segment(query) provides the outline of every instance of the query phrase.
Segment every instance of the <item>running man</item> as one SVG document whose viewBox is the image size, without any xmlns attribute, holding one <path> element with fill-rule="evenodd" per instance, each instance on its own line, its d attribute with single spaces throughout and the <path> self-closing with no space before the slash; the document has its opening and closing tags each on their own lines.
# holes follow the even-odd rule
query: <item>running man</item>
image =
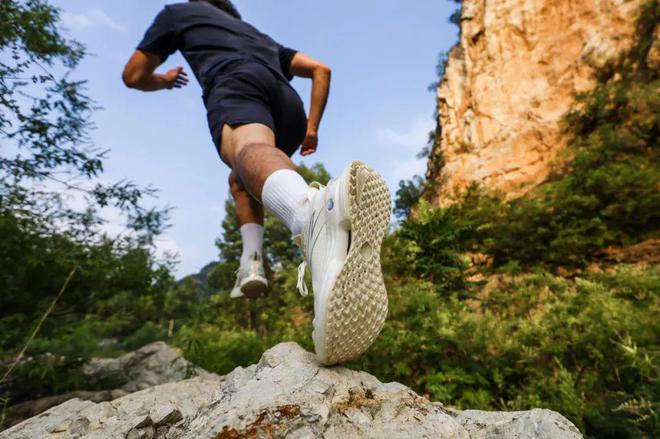
<svg viewBox="0 0 660 439">
<path fill-rule="evenodd" d="M 311 270 L 315 312 L 313 338 L 317 355 L 323 364 L 334 364 L 352 359 L 364 352 L 379 334 L 387 314 L 387 296 L 380 266 L 380 248 L 390 217 L 390 192 L 381 176 L 361 162 L 351 162 L 341 176 L 325 186 L 315 183 L 307 185 L 290 158 L 300 145 L 303 156 L 315 153 L 318 142 L 318 131 L 330 89 L 330 68 L 300 52 L 286 48 L 244 21 L 230 0 L 192 0 L 166 6 L 158 15 L 125 67 L 123 78 L 125 85 L 145 92 L 184 87 L 189 81 L 181 66 L 161 74 L 154 72 L 173 52 L 181 51 L 202 87 L 212 138 L 223 162 L 231 168 L 229 183 L 241 229 L 243 254 L 232 296 L 258 297 L 267 289 L 262 260 L 264 207 L 284 222 L 290 230 L 306 261 L 300 266 L 298 286 L 303 295 L 307 294 L 304 274 L 307 264 Z M 312 79 L 311 103 L 308 119 L 301 99 L 289 83 L 294 76 Z"/>
</svg>

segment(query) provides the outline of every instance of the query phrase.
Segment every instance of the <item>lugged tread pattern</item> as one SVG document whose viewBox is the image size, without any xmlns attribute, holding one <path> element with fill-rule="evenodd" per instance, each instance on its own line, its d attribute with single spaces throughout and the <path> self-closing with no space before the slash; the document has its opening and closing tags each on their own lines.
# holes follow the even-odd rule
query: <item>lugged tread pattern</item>
<svg viewBox="0 0 660 439">
<path fill-rule="evenodd" d="M 240 289 L 244 297 L 250 299 L 255 299 L 260 298 L 265 296 L 268 291 L 268 284 L 263 282 L 259 280 L 251 280 L 243 284 Z"/>
<path fill-rule="evenodd" d="M 383 239 L 390 221 L 391 195 L 384 179 L 376 172 L 362 162 L 354 161 L 350 166 L 349 194 L 351 214 L 351 243 L 348 255 L 343 267 L 328 298 L 324 363 L 335 364 L 355 358 L 365 352 L 373 343 L 382 329 L 387 315 L 388 299 L 383 278 L 380 259 L 380 252 Z"/>
</svg>

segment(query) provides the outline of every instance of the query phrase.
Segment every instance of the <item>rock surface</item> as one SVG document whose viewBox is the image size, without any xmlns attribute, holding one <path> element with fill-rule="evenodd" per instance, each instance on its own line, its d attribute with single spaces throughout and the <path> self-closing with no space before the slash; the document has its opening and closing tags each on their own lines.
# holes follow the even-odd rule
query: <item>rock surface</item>
<svg viewBox="0 0 660 439">
<path fill-rule="evenodd" d="M 70 438 L 79 437 L 102 438 L 202 438 L 228 439 L 249 438 L 452 438 L 457 439 L 480 438 L 548 438 L 582 438 L 576 428 L 562 416 L 546 410 L 534 410 L 527 412 L 503 413 L 471 411 L 457 412 L 422 398 L 406 387 L 397 383 L 383 384 L 367 373 L 352 371 L 342 367 L 325 368 L 320 365 L 314 356 L 293 343 L 283 343 L 266 352 L 258 364 L 235 370 L 220 381 L 198 378 L 159 386 L 127 395 L 113 401 L 97 404 L 87 401 L 71 400 L 0 434 L 0 438 Z"/>
<path fill-rule="evenodd" d="M 489 412 L 470 410 L 460 412 L 455 419 L 468 431 L 470 439 L 484 439 L 505 438 L 526 439 L 549 438 L 568 438 L 581 437 L 575 426 L 557 413 L 548 410 L 538 409 L 521 412 Z"/>
<path fill-rule="evenodd" d="M 114 400 L 130 393 L 167 383 L 171 383 L 181 381 L 187 378 L 198 377 L 207 380 L 217 380 L 221 378 L 195 366 L 181 356 L 181 352 L 162 342 L 156 342 L 145 346 L 138 350 L 115 359 L 95 358 L 84 366 L 84 371 L 90 378 L 92 382 L 108 382 L 123 383 L 119 388 L 111 390 L 91 391 L 78 391 L 60 395 L 46 397 L 35 400 L 23 402 L 12 407 L 5 424 L 11 426 L 72 399 L 76 399 L 98 403 Z"/>
<path fill-rule="evenodd" d="M 12 406 L 5 421 L 5 425 L 9 427 L 13 426 L 25 420 L 72 399 L 79 399 L 85 401 L 99 402 L 110 401 L 122 397 L 129 392 L 117 389 L 118 390 L 96 391 L 76 391 L 58 395 L 45 397 L 34 400 L 26 401 Z"/>
<path fill-rule="evenodd" d="M 472 182 L 478 182 L 513 197 L 531 189 L 548 177 L 551 162 L 567 142 L 560 126 L 561 119 L 574 102 L 576 93 L 591 89 L 595 84 L 595 71 L 632 46 L 636 33 L 635 23 L 644 0 L 490 0 L 463 0 L 462 5 L 460 41 L 450 52 L 445 74 L 438 91 L 441 134 L 431 154 L 427 176 L 430 184 L 426 195 L 436 204 L 444 204 L 452 194 L 462 190 Z M 649 62 L 655 62 L 660 56 L 651 51 Z"/>
<path fill-rule="evenodd" d="M 84 373 L 100 380 L 111 378 L 124 383 L 119 389 L 129 392 L 134 392 L 162 384 L 181 381 L 186 378 L 199 377 L 206 379 L 213 379 L 217 376 L 195 366 L 183 358 L 181 352 L 163 342 L 156 342 L 145 346 L 138 350 L 124 355 L 116 359 L 96 358 L 91 360 L 84 368 Z"/>
</svg>

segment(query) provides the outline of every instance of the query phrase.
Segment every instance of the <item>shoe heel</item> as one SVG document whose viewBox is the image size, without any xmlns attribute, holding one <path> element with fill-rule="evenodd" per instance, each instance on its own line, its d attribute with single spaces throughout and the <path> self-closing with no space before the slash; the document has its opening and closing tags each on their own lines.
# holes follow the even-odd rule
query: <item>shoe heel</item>
<svg viewBox="0 0 660 439">
<path fill-rule="evenodd" d="M 268 290 L 268 285 L 263 283 L 261 280 L 255 280 L 249 280 L 241 286 L 240 290 L 246 298 L 254 299 L 259 298 L 265 296 Z"/>
<path fill-rule="evenodd" d="M 352 212 L 351 205 L 351 197 L 350 193 L 351 187 L 351 176 L 343 175 L 339 180 L 341 184 L 336 185 L 333 195 L 333 199 L 336 200 L 336 206 L 337 224 L 345 230 L 351 230 L 351 216 Z M 353 172 L 354 163 L 355 164 L 360 162 L 352 162 L 348 169 L 344 172 Z"/>
</svg>

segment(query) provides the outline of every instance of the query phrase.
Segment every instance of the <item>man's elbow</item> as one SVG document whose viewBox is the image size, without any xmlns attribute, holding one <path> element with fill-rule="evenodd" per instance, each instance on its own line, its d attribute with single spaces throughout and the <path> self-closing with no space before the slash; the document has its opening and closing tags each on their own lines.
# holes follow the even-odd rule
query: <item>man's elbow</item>
<svg viewBox="0 0 660 439">
<path fill-rule="evenodd" d="M 324 64 L 321 63 L 315 67 L 314 72 L 315 73 L 323 76 L 330 77 L 332 72 L 330 67 L 328 65 Z"/>
<path fill-rule="evenodd" d="M 131 75 L 125 71 L 122 74 L 122 80 L 125 86 L 130 89 L 135 88 L 135 82 Z"/>
<path fill-rule="evenodd" d="M 131 89 L 137 89 L 140 83 L 140 79 L 139 75 L 136 74 L 127 69 L 122 73 L 122 80 L 126 87 L 130 88 Z"/>
</svg>

